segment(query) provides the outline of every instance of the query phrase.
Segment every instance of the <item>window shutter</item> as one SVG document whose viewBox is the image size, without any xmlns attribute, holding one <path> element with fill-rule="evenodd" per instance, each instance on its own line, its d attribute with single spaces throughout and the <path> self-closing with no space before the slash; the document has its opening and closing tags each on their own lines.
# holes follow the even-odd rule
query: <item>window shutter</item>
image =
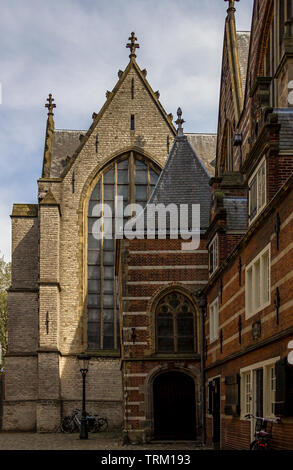
<svg viewBox="0 0 293 470">
<path fill-rule="evenodd" d="M 293 416 L 293 366 L 290 366 L 287 361 L 287 357 L 280 359 L 275 365 L 276 379 L 276 397 L 274 407 L 274 414 L 277 416 Z"/>
<path fill-rule="evenodd" d="M 240 374 L 234 374 L 234 375 L 226 376 L 225 379 L 226 394 L 225 399 L 225 414 L 233 416 L 240 416 Z"/>
</svg>

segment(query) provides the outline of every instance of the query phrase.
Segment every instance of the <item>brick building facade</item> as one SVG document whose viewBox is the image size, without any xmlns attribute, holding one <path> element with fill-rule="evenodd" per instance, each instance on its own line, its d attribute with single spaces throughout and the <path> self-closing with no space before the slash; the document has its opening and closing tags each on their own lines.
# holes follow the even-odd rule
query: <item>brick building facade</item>
<svg viewBox="0 0 293 470">
<path fill-rule="evenodd" d="M 288 99 L 291 77 L 292 61 L 290 53 L 292 41 L 292 1 L 254 1 L 246 79 L 242 80 L 242 93 L 235 99 L 232 79 L 232 93 L 228 93 L 227 74 L 232 74 L 232 56 L 237 43 L 237 35 L 229 39 L 235 27 L 235 13 L 234 2 L 230 2 L 226 20 L 219 118 L 216 173 L 211 180 L 214 195 L 208 237 L 209 252 L 217 251 L 217 258 L 210 266 L 209 282 L 204 289 L 207 301 L 205 326 L 206 420 L 207 439 L 225 449 L 247 449 L 254 436 L 255 419 L 244 419 L 249 414 L 268 418 L 281 417 L 280 423 L 273 426 L 273 446 L 277 449 L 293 449 L 292 368 L 288 363 L 289 343 L 293 336 L 292 309 L 293 302 L 292 275 L 292 116 L 291 105 Z M 220 131 L 229 127 L 232 133 Z"/>
<path fill-rule="evenodd" d="M 225 25 L 217 136 L 210 134 L 183 134 L 180 110 L 177 118 L 178 132 L 159 101 L 159 92 L 154 92 L 136 61 L 137 42 L 133 32 L 129 39 L 130 61 L 125 70 L 117 72 L 119 79 L 113 90 L 106 93 L 106 102 L 86 132 L 55 129 L 52 96 L 48 100 L 48 115 L 42 176 L 38 182 L 38 205 L 14 204 L 12 215 L 12 285 L 9 291 L 9 323 L 3 425 L 5 430 L 53 431 L 62 417 L 80 404 L 81 382 L 77 356 L 85 351 L 91 355 L 88 377 L 88 409 L 107 416 L 111 427 L 123 427 L 126 439 L 145 441 L 155 438 L 205 440 L 225 449 L 246 449 L 253 438 L 253 420 L 244 418 L 246 414 L 282 417 L 274 429 L 274 448 L 288 449 L 293 447 L 292 372 L 287 360 L 289 343 L 293 338 L 292 305 L 292 192 L 293 114 L 288 93 L 292 84 L 292 1 L 258 0 L 254 2 L 251 32 L 236 32 L 235 1 L 229 0 Z M 117 212 L 116 196 L 123 196 L 125 203 L 144 205 L 143 220 L 150 204 L 201 205 L 200 243 L 197 249 L 183 247 L 184 237 L 174 239 L 167 223 L 167 238 L 160 238 L 156 223 L 154 238 L 116 238 L 112 216 Z M 96 236 L 101 226 L 103 234 L 101 240 Z M 130 212 L 121 223 L 129 221 Z"/>
</svg>

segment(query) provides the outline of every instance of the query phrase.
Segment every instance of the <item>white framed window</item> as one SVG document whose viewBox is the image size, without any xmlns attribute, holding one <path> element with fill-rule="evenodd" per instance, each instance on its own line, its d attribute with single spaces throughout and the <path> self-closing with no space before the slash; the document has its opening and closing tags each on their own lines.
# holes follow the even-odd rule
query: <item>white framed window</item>
<svg viewBox="0 0 293 470">
<path fill-rule="evenodd" d="M 209 316 L 210 336 L 210 343 L 218 339 L 219 333 L 219 307 L 218 296 L 210 305 L 209 310 L 210 316 Z"/>
<path fill-rule="evenodd" d="M 264 157 L 260 163 L 250 179 L 248 183 L 249 191 L 249 224 L 253 221 L 266 205 L 266 162 Z"/>
<path fill-rule="evenodd" d="M 265 405 L 266 406 L 265 413 L 267 417 L 274 417 L 274 407 L 276 391 L 276 380 L 275 365 L 270 365 L 265 367 L 264 373 L 265 377 L 265 381 L 267 388 L 267 399 Z"/>
<path fill-rule="evenodd" d="M 270 304 L 270 244 L 268 244 L 246 268 L 245 295 L 245 312 L 246 318 L 249 318 Z"/>
<path fill-rule="evenodd" d="M 250 371 L 243 373 L 241 376 L 241 383 L 242 387 L 241 396 L 241 411 L 244 417 L 247 413 L 248 414 L 252 413 L 252 388 L 251 371 Z"/>
<path fill-rule="evenodd" d="M 268 360 L 251 365 L 240 370 L 241 382 L 241 417 L 243 420 L 246 414 L 250 414 L 261 417 L 270 418 L 274 418 L 274 409 L 276 386 L 275 363 L 279 360 L 279 356 Z"/>
<path fill-rule="evenodd" d="M 216 269 L 217 269 L 218 265 L 218 234 L 216 234 L 209 246 L 209 272 L 211 276 Z"/>
</svg>

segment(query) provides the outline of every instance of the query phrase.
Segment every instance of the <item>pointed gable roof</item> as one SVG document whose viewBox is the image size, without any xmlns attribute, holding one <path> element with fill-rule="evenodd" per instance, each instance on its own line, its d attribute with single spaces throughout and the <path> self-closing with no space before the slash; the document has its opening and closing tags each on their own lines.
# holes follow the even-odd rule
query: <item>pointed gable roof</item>
<svg viewBox="0 0 293 470">
<path fill-rule="evenodd" d="M 187 137 L 184 135 L 176 137 L 172 148 L 166 163 L 162 171 L 155 188 L 146 207 L 150 204 L 175 204 L 178 206 L 181 204 L 188 204 L 189 208 L 189 219 L 191 219 L 191 204 L 200 204 L 200 211 L 201 229 L 206 229 L 209 224 L 209 215 L 211 199 L 211 189 L 209 183 L 210 178 L 206 170 L 190 144 Z"/>
<path fill-rule="evenodd" d="M 146 78 L 146 71 L 142 71 L 138 65 L 134 57 L 131 57 L 130 61 L 124 72 L 120 73 L 119 79 L 115 86 L 111 92 L 107 92 L 107 99 L 103 106 L 97 115 L 93 115 L 93 123 L 85 134 L 83 139 L 80 144 L 75 151 L 71 158 L 69 163 L 62 173 L 61 177 L 63 177 L 67 174 L 76 158 L 94 131 L 105 112 L 108 108 L 114 97 L 118 92 L 123 83 L 128 75 L 129 75 L 130 71 L 134 69 L 160 112 L 163 118 L 166 122 L 171 132 L 175 135 L 176 133 L 175 128 L 172 122 L 172 118 L 173 118 L 171 114 L 167 115 L 165 110 L 159 100 L 159 94 L 153 91 L 151 87 Z"/>
<path fill-rule="evenodd" d="M 128 65 L 124 71 L 119 70 L 118 74 L 119 78 L 112 91 L 107 91 L 106 96 L 106 101 L 98 113 L 93 113 L 93 122 L 87 131 L 79 131 L 63 130 L 57 131 L 56 138 L 53 131 L 52 142 L 54 145 L 52 152 L 52 164 L 51 159 L 47 171 L 46 177 L 59 177 L 64 178 L 72 166 L 75 160 L 90 137 L 121 87 L 123 83 L 131 71 L 135 71 L 165 121 L 171 132 L 175 137 L 176 131 L 172 121 L 173 117 L 172 114 L 167 114 L 159 100 L 159 93 L 153 90 L 146 78 L 147 73 L 145 69 L 141 70 L 136 61 L 136 55 L 132 51 Z"/>
<path fill-rule="evenodd" d="M 246 76 L 250 35 L 250 32 L 246 31 L 236 31 L 235 11 L 236 11 L 234 7 L 229 7 L 227 11 L 227 15 L 225 23 L 224 42 L 224 49 L 226 48 L 226 52 L 228 57 L 228 62 L 232 87 L 232 92 L 235 118 L 238 122 L 243 108 Z M 222 71 L 224 65 L 222 62 Z M 224 51 L 223 52 L 223 60 L 224 58 Z"/>
<path fill-rule="evenodd" d="M 129 74 L 132 69 L 134 69 L 143 83 L 162 115 L 170 129 L 175 135 L 176 133 L 175 128 L 172 122 L 172 116 L 167 114 L 165 110 L 159 100 L 159 95 L 155 92 L 153 90 L 146 78 L 146 70 L 141 70 L 136 61 L 132 56 L 125 70 L 121 73 L 118 81 L 112 91 L 107 93 L 107 100 L 103 106 L 100 111 L 96 116 L 92 125 L 90 129 L 95 127 L 105 112 L 111 102 L 123 83 L 126 78 Z"/>
</svg>

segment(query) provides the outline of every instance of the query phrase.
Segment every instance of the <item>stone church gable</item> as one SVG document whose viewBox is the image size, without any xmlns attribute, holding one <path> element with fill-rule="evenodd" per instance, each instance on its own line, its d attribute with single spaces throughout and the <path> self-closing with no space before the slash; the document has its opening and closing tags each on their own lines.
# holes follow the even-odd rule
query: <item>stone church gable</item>
<svg viewBox="0 0 293 470">
<path fill-rule="evenodd" d="M 98 114 L 93 113 L 93 122 L 88 131 L 57 131 L 55 142 L 56 156 L 56 167 L 60 158 L 66 159 L 67 155 L 63 154 L 67 150 L 71 151 L 74 146 L 80 141 L 78 146 L 70 157 L 68 164 L 58 176 L 55 171 L 55 177 L 65 178 L 69 174 L 72 167 L 78 167 L 78 161 L 83 167 L 83 175 L 87 174 L 83 165 L 88 165 L 91 160 L 96 164 L 107 160 L 113 155 L 120 152 L 129 147 L 136 147 L 152 155 L 162 165 L 167 155 L 167 136 L 172 143 L 175 132 L 171 115 L 167 115 L 158 99 L 159 93 L 155 93 L 145 78 L 146 72 L 142 72 L 134 59 L 132 59 L 112 91 L 106 93 L 107 100 Z M 134 116 L 134 129 L 131 129 L 131 116 Z M 59 146 L 56 140 L 59 139 Z"/>
</svg>

